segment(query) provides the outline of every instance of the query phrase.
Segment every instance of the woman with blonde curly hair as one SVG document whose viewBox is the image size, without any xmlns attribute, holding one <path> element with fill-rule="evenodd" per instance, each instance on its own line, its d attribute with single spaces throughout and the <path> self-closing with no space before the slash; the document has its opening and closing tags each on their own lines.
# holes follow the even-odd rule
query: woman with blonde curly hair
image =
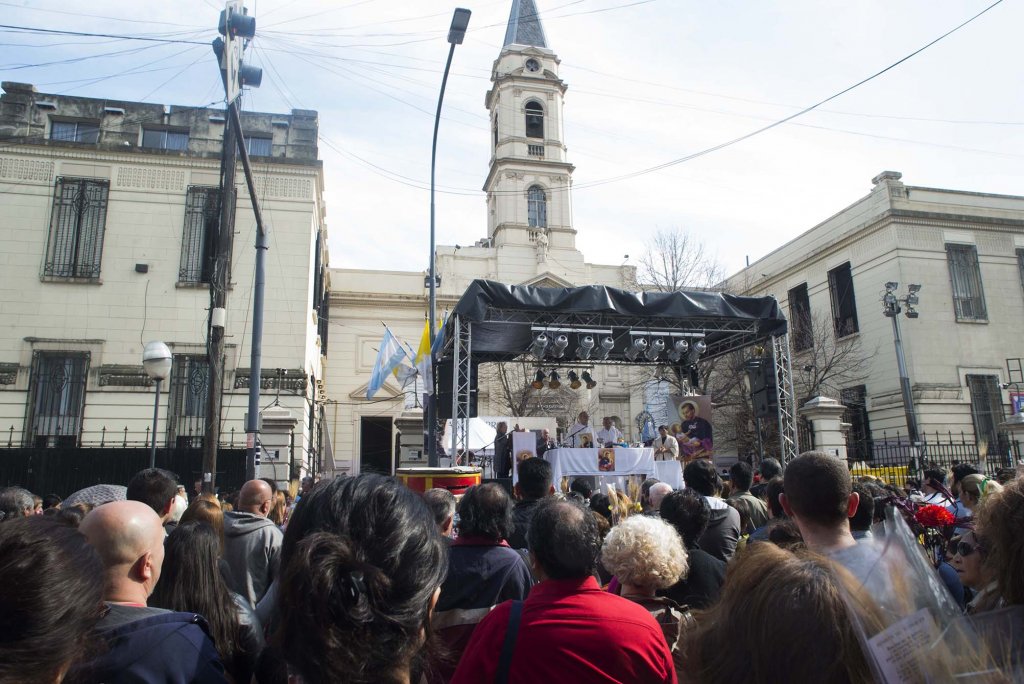
<svg viewBox="0 0 1024 684">
<path fill-rule="evenodd" d="M 633 516 L 614 526 L 605 539 L 601 551 L 601 562 L 616 578 L 621 587 L 621 596 L 644 606 L 660 624 L 669 646 L 673 647 L 677 639 L 682 612 L 678 604 L 670 599 L 656 596 L 657 591 L 673 585 L 688 573 L 688 556 L 679 535 L 672 526 L 660 519 L 646 516 Z"/>
</svg>

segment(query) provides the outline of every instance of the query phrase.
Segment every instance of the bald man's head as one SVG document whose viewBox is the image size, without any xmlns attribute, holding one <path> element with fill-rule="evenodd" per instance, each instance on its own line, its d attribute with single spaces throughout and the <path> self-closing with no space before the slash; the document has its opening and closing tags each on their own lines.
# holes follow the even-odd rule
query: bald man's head
<svg viewBox="0 0 1024 684">
<path fill-rule="evenodd" d="M 104 565 L 106 577 L 105 599 L 115 601 L 145 601 L 158 581 L 164 556 L 164 532 L 161 519 L 148 505 L 135 501 L 116 501 L 97 507 L 84 518 L 79 529 L 98 553 Z"/>
<path fill-rule="evenodd" d="M 664 482 L 659 482 L 651 486 L 649 494 L 651 505 L 654 510 L 660 510 L 661 503 L 666 496 L 673 491 L 672 486 Z"/>
<path fill-rule="evenodd" d="M 268 515 L 273 503 L 273 493 L 269 485 L 264 480 L 250 480 L 245 483 L 239 493 L 238 510 L 264 517 Z"/>
</svg>

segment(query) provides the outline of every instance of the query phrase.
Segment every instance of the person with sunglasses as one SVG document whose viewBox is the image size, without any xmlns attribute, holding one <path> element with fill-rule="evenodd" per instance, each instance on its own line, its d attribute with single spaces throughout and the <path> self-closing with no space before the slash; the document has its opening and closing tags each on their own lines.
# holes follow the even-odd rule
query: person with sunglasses
<svg viewBox="0 0 1024 684">
<path fill-rule="evenodd" d="M 954 554 L 950 562 L 964 586 L 969 588 L 975 593 L 972 599 L 967 605 L 967 611 L 970 615 L 1000 607 L 1001 602 L 996 587 L 995 578 L 985 562 L 987 551 L 983 544 L 973 531 L 969 531 L 962 535 L 953 539 L 950 544 L 950 551 Z"/>
</svg>

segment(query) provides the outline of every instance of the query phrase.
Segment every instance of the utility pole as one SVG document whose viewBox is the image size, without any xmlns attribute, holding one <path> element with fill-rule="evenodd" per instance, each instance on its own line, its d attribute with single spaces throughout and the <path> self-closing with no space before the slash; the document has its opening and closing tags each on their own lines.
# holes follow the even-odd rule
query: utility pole
<svg viewBox="0 0 1024 684">
<path fill-rule="evenodd" d="M 255 31 L 255 19 L 246 15 L 240 0 L 228 0 L 219 22 L 219 31 L 225 37 L 213 40 L 213 49 L 219 60 L 227 99 L 221 166 L 221 210 L 217 238 L 214 242 L 213 266 L 210 284 L 210 307 L 207 348 L 209 373 L 207 409 L 205 420 L 203 463 L 203 493 L 214 493 L 221 428 L 222 406 L 224 392 L 226 304 L 232 254 L 237 192 L 235 185 L 237 150 L 244 145 L 236 108 L 241 86 L 248 81 L 241 62 L 242 38 L 251 38 Z M 248 78 L 258 86 L 261 74 L 250 74 Z M 253 381 L 259 386 L 258 376 Z"/>
</svg>

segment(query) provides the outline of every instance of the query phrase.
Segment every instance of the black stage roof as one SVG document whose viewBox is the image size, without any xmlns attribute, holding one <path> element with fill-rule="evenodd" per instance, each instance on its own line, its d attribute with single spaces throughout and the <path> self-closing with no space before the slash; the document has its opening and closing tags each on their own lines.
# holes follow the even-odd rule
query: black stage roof
<svg viewBox="0 0 1024 684">
<path fill-rule="evenodd" d="M 456 318 L 465 333 L 466 323 L 470 324 L 470 350 L 473 363 L 515 360 L 526 355 L 539 328 L 569 335 L 569 345 L 562 358 L 544 358 L 544 365 L 614 363 L 645 364 L 666 363 L 665 357 L 650 362 L 642 355 L 633 362 L 624 353 L 635 335 L 663 336 L 670 347 L 673 334 L 685 334 L 689 340 L 703 339 L 707 347 L 699 360 L 706 360 L 786 334 L 788 323 L 774 297 L 751 297 L 712 292 L 679 291 L 671 292 L 632 292 L 617 288 L 595 285 L 566 288 L 509 285 L 487 280 L 475 280 L 469 286 L 447 320 L 444 343 L 439 359 L 450 362 L 453 356 Z M 580 336 L 590 333 L 596 338 L 611 335 L 616 345 L 606 360 L 576 359 L 575 350 Z"/>
</svg>

